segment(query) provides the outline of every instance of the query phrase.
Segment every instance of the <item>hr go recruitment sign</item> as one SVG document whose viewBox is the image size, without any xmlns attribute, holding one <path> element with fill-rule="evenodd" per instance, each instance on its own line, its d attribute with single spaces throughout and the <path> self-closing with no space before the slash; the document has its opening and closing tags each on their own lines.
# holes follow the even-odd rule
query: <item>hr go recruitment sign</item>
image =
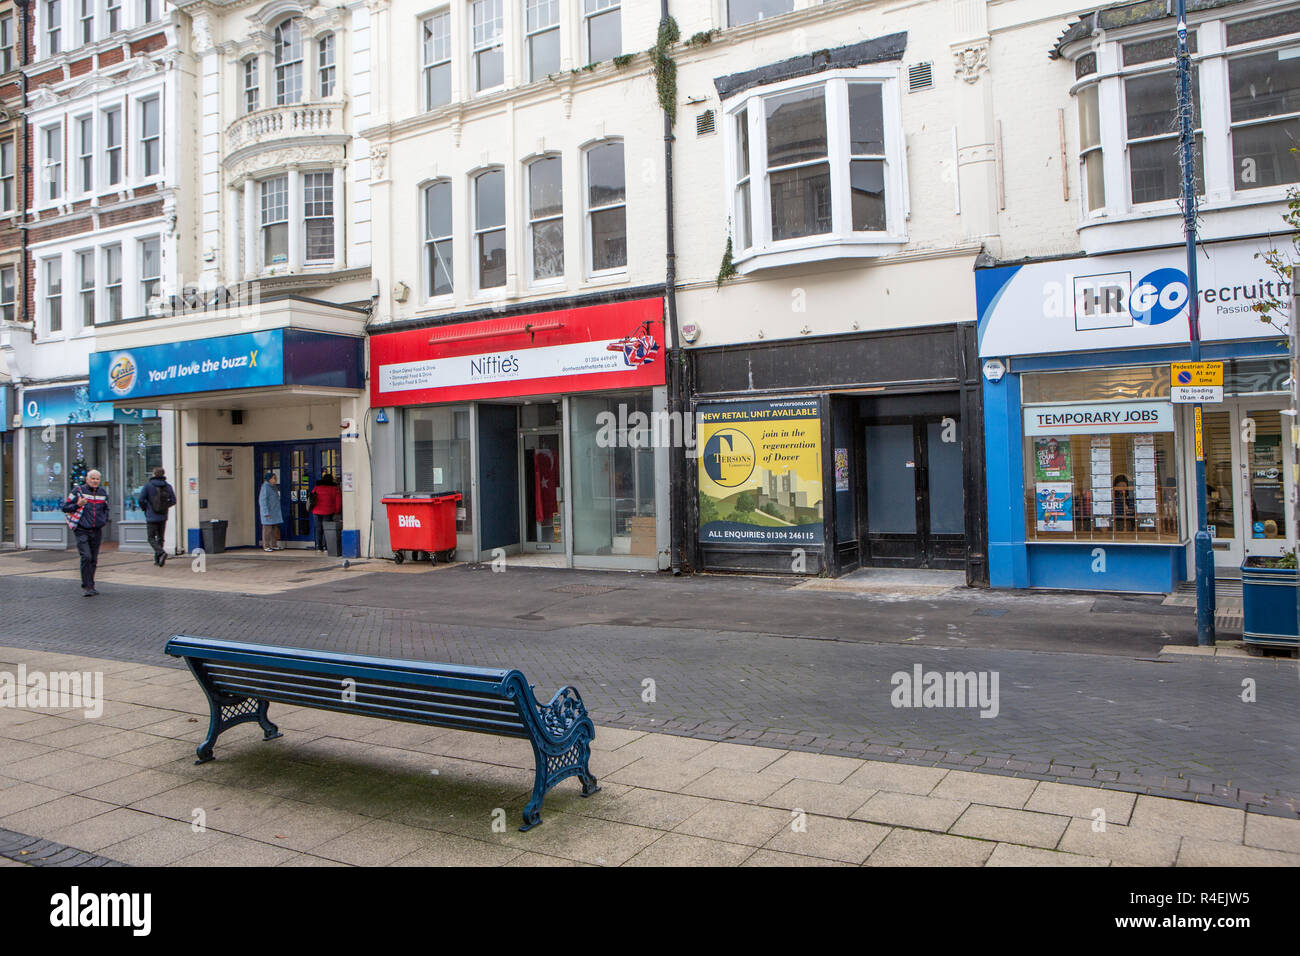
<svg viewBox="0 0 1300 956">
<path fill-rule="evenodd" d="M 823 512 L 820 410 L 817 399 L 782 399 L 702 404 L 696 412 L 699 473 L 700 539 L 702 543 L 772 547 L 821 545 L 823 541 Z"/>
</svg>

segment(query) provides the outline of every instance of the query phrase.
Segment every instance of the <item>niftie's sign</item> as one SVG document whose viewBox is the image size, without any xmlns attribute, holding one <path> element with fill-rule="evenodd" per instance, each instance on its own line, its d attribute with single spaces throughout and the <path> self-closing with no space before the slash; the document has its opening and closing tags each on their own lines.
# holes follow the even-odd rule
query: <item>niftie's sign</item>
<svg viewBox="0 0 1300 956">
<path fill-rule="evenodd" d="M 662 299 L 658 298 L 376 335 L 371 340 L 371 406 L 379 407 L 662 385 L 666 381 Z"/>
<path fill-rule="evenodd" d="M 1144 432 L 1169 432 L 1174 430 L 1172 406 L 1169 402 L 1134 402 L 1130 403 L 1104 403 L 1028 406 L 1023 409 L 1025 435 L 1042 435 L 1098 434 Z"/>
<path fill-rule="evenodd" d="M 1182 247 L 1006 266 L 975 271 L 981 357 L 988 357 L 1185 344 L 1189 339 L 1188 317 L 1190 289 Z M 1268 241 L 1201 244 L 1198 263 L 1201 338 L 1208 341 L 1276 337 L 1276 330 L 1261 322 L 1254 304 L 1278 299 L 1289 307 L 1292 285 L 1278 278 L 1256 254 L 1271 247 Z"/>
</svg>

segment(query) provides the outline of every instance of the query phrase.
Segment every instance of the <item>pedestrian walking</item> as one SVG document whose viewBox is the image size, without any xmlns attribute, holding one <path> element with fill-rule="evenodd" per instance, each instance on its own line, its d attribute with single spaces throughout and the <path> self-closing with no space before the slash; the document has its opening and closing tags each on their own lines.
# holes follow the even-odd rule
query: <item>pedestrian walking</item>
<svg viewBox="0 0 1300 956">
<path fill-rule="evenodd" d="M 283 515 L 277 476 L 274 471 L 266 471 L 259 495 L 259 508 L 263 534 L 263 550 L 269 552 L 276 550 L 279 542 Z"/>
<path fill-rule="evenodd" d="M 81 581 L 84 597 L 95 596 L 99 593 L 95 587 L 95 574 L 104 526 L 109 522 L 109 501 L 106 491 L 101 487 L 102 477 L 98 470 L 91 470 L 86 474 L 84 483 L 74 486 L 62 506 L 69 527 L 74 533 L 80 558 Z"/>
<path fill-rule="evenodd" d="M 338 520 L 342 510 L 341 491 L 332 475 L 328 472 L 322 475 L 309 497 L 309 503 L 314 522 L 316 547 L 319 552 L 327 551 L 324 530 L 324 522 L 328 520 Z"/>
<path fill-rule="evenodd" d="M 174 489 L 166 480 L 165 469 L 160 466 L 153 470 L 151 479 L 141 488 L 137 500 L 146 520 L 148 541 L 154 552 L 154 563 L 160 567 L 164 566 L 168 555 L 163 544 L 166 525 L 168 518 L 168 510 L 176 504 L 176 495 Z"/>
</svg>

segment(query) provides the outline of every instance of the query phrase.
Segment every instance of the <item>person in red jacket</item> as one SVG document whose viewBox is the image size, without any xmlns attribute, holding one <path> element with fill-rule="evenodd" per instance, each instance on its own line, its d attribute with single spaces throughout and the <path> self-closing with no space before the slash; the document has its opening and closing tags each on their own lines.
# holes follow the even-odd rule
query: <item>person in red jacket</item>
<svg viewBox="0 0 1300 956">
<path fill-rule="evenodd" d="M 317 550 L 322 552 L 326 551 L 323 523 L 327 520 L 340 520 L 342 507 L 341 492 L 332 475 L 324 473 L 311 493 L 312 503 L 311 507 L 315 528 L 315 538 Z"/>
</svg>

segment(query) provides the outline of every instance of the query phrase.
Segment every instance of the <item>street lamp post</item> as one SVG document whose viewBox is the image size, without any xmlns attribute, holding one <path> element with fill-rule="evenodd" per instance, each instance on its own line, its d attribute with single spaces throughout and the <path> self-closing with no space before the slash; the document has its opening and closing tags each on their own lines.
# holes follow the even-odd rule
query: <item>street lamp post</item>
<svg viewBox="0 0 1300 956">
<path fill-rule="evenodd" d="M 1198 363 L 1201 359 L 1196 251 L 1196 200 L 1190 64 L 1186 20 L 1186 0 L 1177 0 L 1177 72 L 1183 205 L 1188 285 L 1188 313 L 1191 360 Z M 1197 522 L 1194 547 L 1197 600 L 1197 645 L 1213 646 L 1215 642 L 1214 616 L 1215 594 L 1212 535 L 1208 527 L 1202 405 L 1198 402 L 1193 407 L 1195 431 Z"/>
</svg>

